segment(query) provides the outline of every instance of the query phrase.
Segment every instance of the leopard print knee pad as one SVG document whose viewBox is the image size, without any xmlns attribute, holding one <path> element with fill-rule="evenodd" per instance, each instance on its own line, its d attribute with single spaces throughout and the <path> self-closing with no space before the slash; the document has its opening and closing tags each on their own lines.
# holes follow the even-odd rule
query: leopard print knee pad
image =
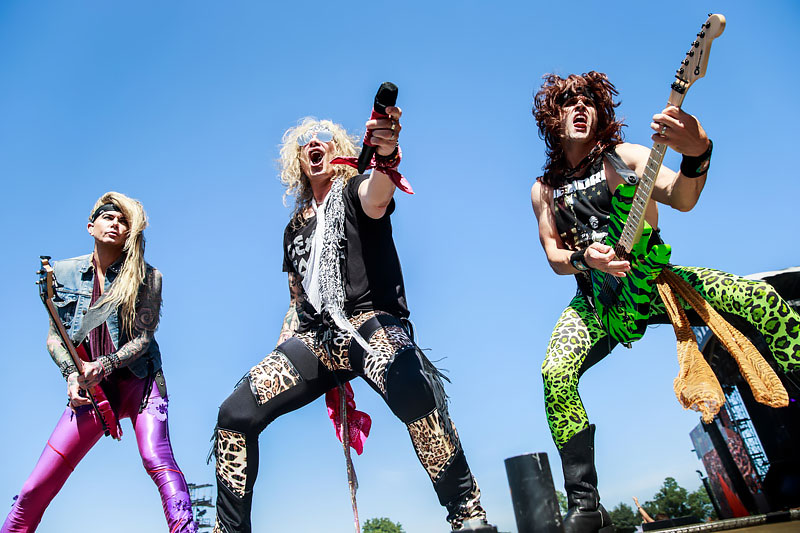
<svg viewBox="0 0 800 533">
<path fill-rule="evenodd" d="M 408 431 L 419 460 L 434 483 L 438 481 L 446 466 L 461 447 L 457 433 L 447 413 L 443 413 L 436 409 L 427 416 L 407 425 Z"/>
<path fill-rule="evenodd" d="M 250 388 L 259 405 L 264 405 L 272 398 L 298 384 L 301 380 L 300 375 L 286 355 L 276 349 L 250 370 L 249 375 Z"/>
<path fill-rule="evenodd" d="M 240 498 L 244 498 L 247 479 L 246 473 L 247 461 L 245 434 L 218 428 L 216 432 L 216 473 L 220 481 L 234 494 Z"/>
</svg>

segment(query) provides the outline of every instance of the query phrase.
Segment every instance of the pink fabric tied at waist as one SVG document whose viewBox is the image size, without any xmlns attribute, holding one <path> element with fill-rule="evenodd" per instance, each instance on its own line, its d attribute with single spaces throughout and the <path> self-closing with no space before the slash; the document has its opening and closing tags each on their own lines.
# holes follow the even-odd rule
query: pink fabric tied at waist
<svg viewBox="0 0 800 533">
<path fill-rule="evenodd" d="M 360 455 L 363 453 L 363 446 L 369 434 L 371 427 L 371 419 L 369 415 L 364 412 L 355 409 L 354 393 L 349 383 L 345 383 L 346 399 L 347 421 L 350 446 Z M 343 442 L 343 437 L 341 419 L 341 400 L 339 394 L 339 388 L 335 387 L 327 392 L 325 397 L 328 414 L 334 425 L 336 433 L 338 439 Z"/>
</svg>

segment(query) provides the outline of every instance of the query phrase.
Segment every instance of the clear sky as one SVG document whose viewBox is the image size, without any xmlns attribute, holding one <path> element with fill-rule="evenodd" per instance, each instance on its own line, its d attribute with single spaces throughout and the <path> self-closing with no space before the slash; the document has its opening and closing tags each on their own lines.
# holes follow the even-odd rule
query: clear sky
<svg viewBox="0 0 800 533">
<path fill-rule="evenodd" d="M 242 375 L 273 348 L 289 299 L 285 273 L 281 273 L 281 237 L 290 212 L 282 203 L 275 161 L 282 132 L 306 115 L 333 119 L 354 132 L 362 132 L 376 88 L 387 79 L 399 85 L 403 120 L 401 169 L 416 189 L 415 197 L 398 193 L 393 225 L 419 341 L 450 375 L 451 412 L 482 490 L 489 519 L 508 532 L 516 529 L 502 460 L 531 450 L 549 453 L 557 487 L 562 483 L 559 461 L 544 418 L 540 365 L 554 322 L 574 292 L 574 280 L 551 272 L 538 241 L 528 193 L 545 160 L 530 111 L 532 95 L 545 72 L 605 71 L 620 91 L 628 141 L 650 145 L 649 118 L 664 106 L 675 70 L 709 11 L 727 15 L 727 31 L 713 44 L 708 74 L 690 90 L 683 107 L 699 117 L 715 144 L 710 176 L 698 206 L 687 214 L 663 208 L 660 222 L 677 264 L 711 266 L 743 275 L 797 265 L 797 106 L 800 7 L 796 2 L 435 2 L 111 2 L 0 2 L 0 167 L 4 187 L 0 223 L 5 304 L 0 307 L 0 330 L 5 341 L 0 490 L 2 516 L 29 474 L 65 404 L 65 382 L 45 351 L 46 317 L 33 283 L 40 253 L 62 258 L 88 253 L 93 243 L 84 228 L 94 200 L 109 189 L 141 199 L 150 216 L 146 258 L 164 273 L 164 314 L 158 333 L 170 395 L 171 438 L 178 461 L 190 482 L 213 483 L 215 469 L 205 463 L 218 407 Z M 597 460 L 602 498 L 609 508 L 634 496 L 649 499 L 668 475 L 691 490 L 699 486 L 689 433 L 700 417 L 679 407 L 671 388 L 677 366 L 672 328 L 660 325 L 629 350 L 620 347 L 583 377 L 580 390 L 597 433 Z M 255 531 L 353 531 L 344 460 L 321 400 L 276 421 L 261 435 L 261 472 L 254 491 Z M 86 458 L 44 515 L 41 532 L 162 531 L 164 522 L 156 490 L 140 464 L 130 423 L 121 443 L 104 438 Z M 357 465 L 361 519 L 386 515 L 414 533 L 446 530 L 445 515 L 400 423 L 370 388 L 356 381 L 357 406 L 373 415 L 373 432 Z M 670 151 L 664 163 L 676 169 L 680 157 Z"/>
</svg>

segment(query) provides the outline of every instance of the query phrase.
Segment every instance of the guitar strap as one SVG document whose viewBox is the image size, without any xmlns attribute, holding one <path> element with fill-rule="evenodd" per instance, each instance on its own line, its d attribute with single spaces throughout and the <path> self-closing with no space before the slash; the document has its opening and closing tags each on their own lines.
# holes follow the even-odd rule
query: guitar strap
<svg viewBox="0 0 800 533">
<path fill-rule="evenodd" d="M 627 184 L 634 185 L 639 182 L 639 178 L 634 171 L 627 166 L 622 159 L 616 152 L 617 151 L 613 148 L 605 152 L 605 157 L 615 170 L 623 179 Z"/>
</svg>

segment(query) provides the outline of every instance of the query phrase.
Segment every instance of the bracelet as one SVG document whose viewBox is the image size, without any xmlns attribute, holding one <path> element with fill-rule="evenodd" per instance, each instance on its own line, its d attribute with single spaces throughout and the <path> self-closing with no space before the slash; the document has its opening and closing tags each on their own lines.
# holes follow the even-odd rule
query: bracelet
<svg viewBox="0 0 800 533">
<path fill-rule="evenodd" d="M 586 248 L 584 248 L 574 252 L 573 253 L 570 258 L 570 263 L 573 267 L 579 271 L 587 271 L 591 269 L 585 261 L 585 257 Z"/>
<path fill-rule="evenodd" d="M 67 362 L 66 361 L 59 364 L 59 368 L 65 380 L 68 380 L 69 376 L 73 373 L 77 373 L 78 371 L 76 366 L 71 361 Z"/>
<path fill-rule="evenodd" d="M 713 146 L 713 142 L 709 138 L 709 144 L 707 150 L 702 154 L 698 156 L 691 156 L 683 155 L 680 167 L 680 171 L 686 178 L 697 178 L 707 173 L 710 163 Z"/>
<path fill-rule="evenodd" d="M 98 360 L 103 370 L 103 378 L 107 378 L 110 374 L 120 366 L 120 362 L 119 357 L 115 354 L 110 354 L 108 355 L 101 356 Z"/>
<path fill-rule="evenodd" d="M 398 144 L 392 153 L 386 156 L 382 156 L 376 152 L 374 156 L 375 162 L 375 168 L 379 170 L 388 168 L 397 169 L 402 158 L 402 153 Z"/>
</svg>

